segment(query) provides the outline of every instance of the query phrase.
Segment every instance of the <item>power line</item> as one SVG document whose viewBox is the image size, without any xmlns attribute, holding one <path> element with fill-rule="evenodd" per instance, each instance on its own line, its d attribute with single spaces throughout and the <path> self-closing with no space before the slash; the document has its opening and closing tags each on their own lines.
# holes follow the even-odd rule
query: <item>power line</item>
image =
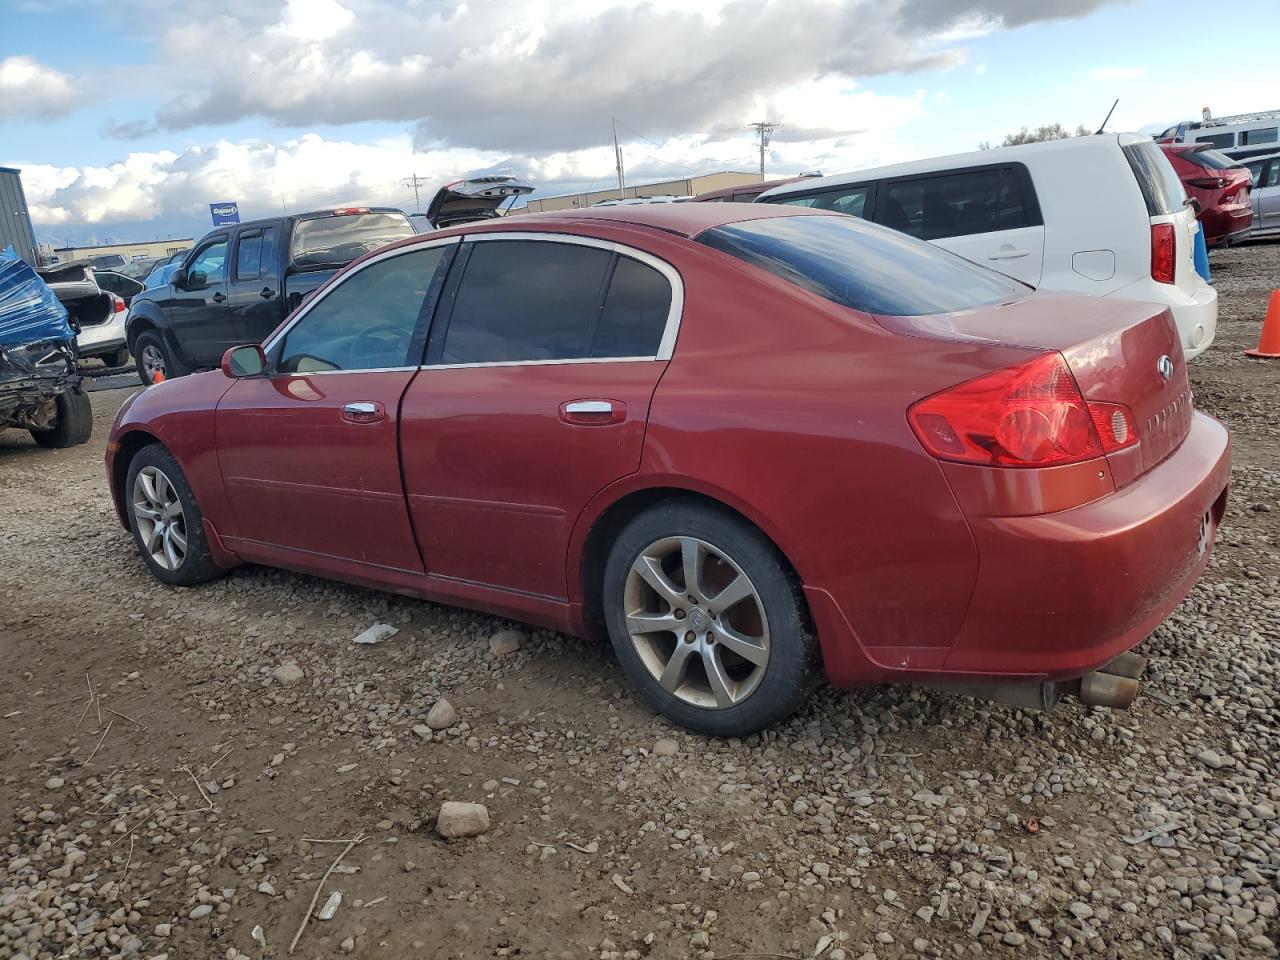
<svg viewBox="0 0 1280 960">
<path fill-rule="evenodd" d="M 430 178 L 420 177 L 416 173 L 400 181 L 402 183 L 413 188 L 415 200 L 415 212 L 421 212 L 420 205 L 419 188 L 426 185 Z"/>
<path fill-rule="evenodd" d="M 774 130 L 782 125 L 778 122 L 766 121 L 756 121 L 747 125 L 756 129 L 759 143 L 760 178 L 763 182 L 765 176 L 765 154 Z"/>
</svg>

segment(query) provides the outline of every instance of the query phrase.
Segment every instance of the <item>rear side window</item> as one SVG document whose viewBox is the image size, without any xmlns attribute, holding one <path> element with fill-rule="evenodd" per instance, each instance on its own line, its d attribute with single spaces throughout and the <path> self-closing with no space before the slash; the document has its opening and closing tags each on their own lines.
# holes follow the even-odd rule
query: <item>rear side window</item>
<svg viewBox="0 0 1280 960">
<path fill-rule="evenodd" d="M 870 183 L 805 194 L 786 194 L 770 201 L 778 204 L 833 211 L 861 217 L 868 215 L 868 200 L 871 190 Z"/>
<path fill-rule="evenodd" d="M 1198 136 L 1195 140 L 1196 143 L 1205 143 L 1219 149 L 1232 148 L 1236 145 L 1236 138 L 1234 133 L 1225 133 L 1221 134 Z"/>
<path fill-rule="evenodd" d="M 1241 145 L 1252 145 L 1272 143 L 1277 141 L 1277 135 L 1280 128 L 1274 127 L 1268 128 L 1260 128 L 1243 131 L 1240 136 L 1240 141 Z"/>
<path fill-rule="evenodd" d="M 1168 160 L 1154 142 L 1142 142 L 1125 145 L 1123 150 L 1140 188 L 1149 216 L 1160 216 L 1175 213 L 1183 208 L 1186 196 L 1183 186 Z"/>
<path fill-rule="evenodd" d="M 876 221 L 924 240 L 979 234 L 1029 226 L 1033 220 L 1013 170 L 1005 168 L 986 168 L 891 182 L 884 186 L 876 211 Z"/>
<path fill-rule="evenodd" d="M 714 228 L 700 235 L 697 240 L 838 304 L 869 313 L 896 316 L 913 316 L 952 312 L 1027 297 L 1032 288 L 995 272 L 982 268 L 950 252 L 895 231 L 851 217 L 802 215 L 734 223 Z"/>
<path fill-rule="evenodd" d="M 446 364 L 488 363 L 655 356 L 665 328 L 672 295 L 670 284 L 660 272 L 631 258 L 596 247 L 547 241 L 496 240 L 475 242 L 459 287 L 438 362 Z"/>
</svg>

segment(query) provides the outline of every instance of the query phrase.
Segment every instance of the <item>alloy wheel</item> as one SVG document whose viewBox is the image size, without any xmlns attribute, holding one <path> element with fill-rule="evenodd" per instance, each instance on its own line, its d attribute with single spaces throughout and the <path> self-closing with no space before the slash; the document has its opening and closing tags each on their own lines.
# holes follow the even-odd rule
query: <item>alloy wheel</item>
<svg viewBox="0 0 1280 960">
<path fill-rule="evenodd" d="M 723 551 L 702 540 L 684 536 L 663 538 L 651 544 L 634 559 L 624 586 L 624 609 L 629 638 L 646 669 L 668 693 L 687 703 L 703 708 L 726 709 L 744 701 L 759 686 L 768 665 L 770 649 L 768 618 L 758 591 L 740 566 Z"/>
<path fill-rule="evenodd" d="M 157 565 L 166 570 L 177 570 L 186 558 L 188 543 L 184 511 L 176 489 L 166 474 L 155 466 L 146 466 L 139 471 L 134 480 L 132 495 L 132 508 L 143 547 Z"/>
<path fill-rule="evenodd" d="M 166 373 L 165 357 L 161 349 L 154 344 L 148 343 L 143 346 L 140 359 L 148 383 L 155 383 L 158 373 L 162 380 Z"/>
</svg>

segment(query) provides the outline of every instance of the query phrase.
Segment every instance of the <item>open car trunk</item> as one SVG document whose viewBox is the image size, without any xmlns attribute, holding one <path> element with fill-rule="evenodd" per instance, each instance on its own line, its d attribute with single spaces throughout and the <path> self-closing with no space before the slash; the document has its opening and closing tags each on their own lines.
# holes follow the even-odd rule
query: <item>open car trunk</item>
<svg viewBox="0 0 1280 960">
<path fill-rule="evenodd" d="M 500 210 L 505 202 L 534 191 L 533 185 L 518 178 L 506 176 L 487 176 L 458 181 L 442 187 L 434 196 L 429 206 L 426 216 L 433 228 L 440 229 L 459 224 L 494 218 L 500 215 Z"/>
<path fill-rule="evenodd" d="M 99 287 L 90 264 L 85 259 L 40 269 L 39 274 L 49 288 L 66 309 L 71 328 L 77 332 L 86 327 L 102 324 L 113 316 L 113 306 L 110 296 Z"/>
</svg>

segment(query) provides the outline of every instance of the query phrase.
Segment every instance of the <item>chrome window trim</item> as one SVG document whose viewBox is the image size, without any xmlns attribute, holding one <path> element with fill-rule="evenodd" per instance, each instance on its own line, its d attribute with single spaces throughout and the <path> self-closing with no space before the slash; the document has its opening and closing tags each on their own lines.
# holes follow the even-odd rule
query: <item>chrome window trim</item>
<svg viewBox="0 0 1280 960">
<path fill-rule="evenodd" d="M 592 237 L 541 231 L 495 231 L 472 234 L 465 238 L 468 243 L 501 240 L 523 240 L 560 243 L 598 248 L 634 259 L 656 270 L 667 279 L 672 294 L 664 332 L 655 355 L 636 357 L 569 358 L 423 365 L 426 370 L 531 365 L 573 364 L 611 362 L 632 362 L 644 360 L 669 361 L 673 354 L 683 313 L 684 295 L 682 276 L 670 263 L 644 251 L 624 244 Z"/>
<path fill-rule="evenodd" d="M 462 238 L 457 236 L 433 239 L 403 247 L 398 247 L 373 256 L 327 289 L 321 294 L 299 306 L 297 313 L 287 323 L 262 344 L 263 353 L 268 353 L 283 340 L 296 325 L 303 320 L 316 305 L 322 302 L 334 291 L 367 268 L 397 256 L 406 255 L 432 247 L 459 244 Z M 338 373 L 384 372 L 387 370 L 418 369 L 414 367 L 381 368 L 372 370 L 315 371 L 316 374 L 327 373 Z"/>
</svg>

